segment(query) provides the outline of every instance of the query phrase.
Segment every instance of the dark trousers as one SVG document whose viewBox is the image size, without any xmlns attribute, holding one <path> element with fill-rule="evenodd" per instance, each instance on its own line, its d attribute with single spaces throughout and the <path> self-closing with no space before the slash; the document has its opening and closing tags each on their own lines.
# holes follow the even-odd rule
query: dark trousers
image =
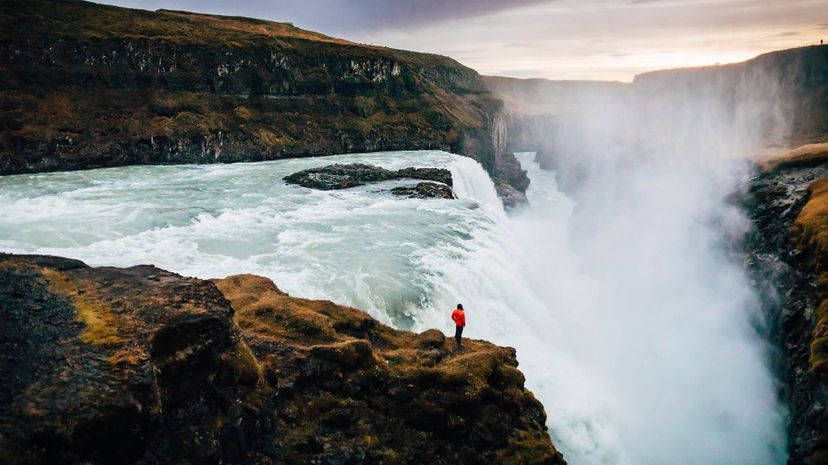
<svg viewBox="0 0 828 465">
<path fill-rule="evenodd" d="M 456 326 L 456 330 L 454 338 L 455 338 L 458 346 L 461 345 L 461 340 L 464 327 L 462 326 Z"/>
</svg>

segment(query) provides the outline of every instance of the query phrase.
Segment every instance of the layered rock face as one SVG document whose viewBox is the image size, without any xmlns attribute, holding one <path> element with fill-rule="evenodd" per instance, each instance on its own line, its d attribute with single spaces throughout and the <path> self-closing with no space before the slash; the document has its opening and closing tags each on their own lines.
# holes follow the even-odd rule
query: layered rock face
<svg viewBox="0 0 828 465">
<path fill-rule="evenodd" d="M 513 350 L 471 339 L 461 352 L 436 329 L 418 334 L 386 328 L 363 312 L 328 302 L 290 297 L 265 278 L 246 275 L 211 281 L 184 277 L 149 266 L 126 268 L 91 268 L 77 261 L 53 257 L 4 255 L 0 259 L 0 369 L 5 379 L 0 385 L 0 462 L 17 464 L 312 463 L 326 464 L 395 463 L 493 463 L 564 464 L 546 432 L 544 407 L 526 389 Z"/>
<path fill-rule="evenodd" d="M 778 350 L 774 361 L 784 380 L 786 398 L 790 408 L 789 439 L 790 465 L 827 463 L 828 459 L 828 348 L 828 275 L 825 268 L 828 230 L 828 150 L 813 145 L 793 152 L 791 156 L 769 162 L 750 183 L 745 205 L 757 228 L 747 241 L 748 266 L 760 289 L 770 335 Z"/>
<path fill-rule="evenodd" d="M 484 88 L 477 73 L 446 57 L 356 44 L 280 23 L 167 11 L 150 12 L 97 5 L 80 1 L 10 0 L 0 4 L 0 170 L 0 174 L 79 169 L 130 164 L 235 162 L 382 150 L 442 149 L 476 158 L 498 180 L 513 177 L 498 160 L 513 156 L 502 151 L 502 104 Z"/>
</svg>

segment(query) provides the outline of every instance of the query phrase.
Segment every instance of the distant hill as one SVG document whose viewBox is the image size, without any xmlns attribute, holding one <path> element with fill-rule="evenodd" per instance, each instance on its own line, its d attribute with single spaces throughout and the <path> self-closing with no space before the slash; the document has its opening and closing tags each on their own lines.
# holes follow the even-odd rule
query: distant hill
<svg viewBox="0 0 828 465">
<path fill-rule="evenodd" d="M 610 81 L 581 81 L 573 80 L 559 81 L 536 78 L 528 79 L 523 79 L 495 76 L 482 76 L 483 81 L 487 88 L 505 102 L 507 108 L 512 112 L 527 115 L 565 115 L 577 113 L 585 99 L 608 99 L 628 91 L 628 84 Z"/>
<path fill-rule="evenodd" d="M 581 107 L 600 102 L 632 104 L 631 97 L 669 94 L 679 90 L 690 93 L 703 88 L 708 92 L 719 92 L 722 101 L 732 100 L 740 93 L 767 91 L 769 99 L 779 96 L 788 100 L 791 120 L 788 145 L 794 146 L 828 140 L 828 44 L 778 51 L 764 54 L 745 62 L 715 66 L 654 71 L 636 76 L 632 83 L 589 81 L 556 81 L 541 79 L 522 79 L 488 76 L 483 78 L 485 84 L 497 97 L 502 99 L 512 116 L 510 124 L 510 141 L 516 150 L 527 148 L 527 142 L 539 135 L 529 133 L 548 130 L 551 119 L 558 120 L 577 114 Z"/>
<path fill-rule="evenodd" d="M 640 92 L 652 92 L 666 86 L 690 86 L 713 82 L 720 83 L 724 91 L 741 86 L 757 88 L 767 88 L 788 100 L 791 119 L 789 146 L 795 147 L 803 144 L 828 141 L 828 45 L 816 45 L 766 53 L 744 62 L 706 67 L 686 68 L 658 71 L 641 74 L 635 77 L 632 86 Z M 776 82 L 770 83 L 770 78 Z"/>
</svg>

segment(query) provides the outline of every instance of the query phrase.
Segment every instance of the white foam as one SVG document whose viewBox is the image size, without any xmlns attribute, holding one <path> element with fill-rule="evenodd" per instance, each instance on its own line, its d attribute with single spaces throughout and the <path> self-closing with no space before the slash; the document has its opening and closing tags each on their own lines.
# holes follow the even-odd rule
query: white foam
<svg viewBox="0 0 828 465">
<path fill-rule="evenodd" d="M 176 167 L 138 167 L 0 178 L 0 247 L 9 252 L 46 253 L 78 258 L 91 264 L 126 266 L 148 262 L 184 274 L 207 278 L 239 273 L 266 275 L 291 294 L 314 298 L 325 298 L 367 310 L 383 322 L 417 330 L 435 327 L 450 332 L 449 312 L 458 301 L 468 308 L 468 336 L 516 347 L 528 385 L 546 406 L 553 438 L 572 464 L 737 464 L 774 463 L 779 454 L 777 405 L 768 400 L 770 379 L 761 360 L 761 346 L 749 337 L 743 281 L 718 252 L 714 229 L 689 223 L 663 224 L 631 208 L 629 221 L 620 221 L 618 209 L 631 200 L 657 212 L 672 208 L 691 215 L 701 208 L 690 199 L 680 202 L 648 195 L 649 185 L 636 186 L 614 205 L 607 205 L 607 231 L 590 232 L 591 246 L 577 248 L 579 219 L 573 202 L 557 190 L 554 173 L 540 171 L 527 154 L 521 157 L 534 182 L 528 193 L 533 205 L 512 219 L 506 216 L 487 173 L 473 160 L 439 151 L 355 155 L 249 164 Z M 409 166 L 446 166 L 452 171 L 458 200 L 395 199 L 371 186 L 337 192 L 320 192 L 283 184 L 282 176 L 301 169 L 335 162 L 365 162 L 393 169 Z M 661 263 L 657 250 L 671 245 L 671 237 L 687 237 L 687 228 L 699 237 L 701 262 Z M 656 274 L 635 273 L 624 268 L 644 256 L 650 265 L 668 267 Z M 636 245 L 647 227 L 665 240 Z M 652 303 L 671 298 L 676 301 L 663 312 L 655 311 Z M 683 251 L 682 258 L 692 257 L 696 250 Z"/>
</svg>

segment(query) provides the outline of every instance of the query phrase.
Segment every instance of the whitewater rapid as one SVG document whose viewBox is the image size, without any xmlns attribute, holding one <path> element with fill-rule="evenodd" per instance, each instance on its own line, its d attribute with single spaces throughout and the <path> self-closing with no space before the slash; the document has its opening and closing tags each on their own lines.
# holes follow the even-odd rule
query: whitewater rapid
<svg viewBox="0 0 828 465">
<path fill-rule="evenodd" d="M 683 225 L 663 225 L 632 217 L 643 224 L 625 223 L 586 245 L 580 244 L 578 204 L 558 190 L 554 172 L 540 170 L 530 154 L 518 154 L 531 179 L 529 207 L 510 216 L 504 212 L 491 181 L 481 166 L 471 159 L 437 151 L 364 154 L 229 165 L 151 166 L 0 177 L 0 251 L 51 254 L 81 259 L 91 265 L 127 266 L 148 263 L 186 275 L 210 278 L 239 273 L 264 274 L 292 295 L 331 300 L 363 309 L 387 324 L 418 331 L 430 328 L 452 331 L 449 312 L 459 301 L 467 308 L 467 336 L 515 347 L 528 385 L 545 405 L 552 437 L 571 465 L 780 464 L 784 462 L 783 416 L 764 358 L 763 346 L 751 329 L 750 300 L 737 262 L 710 240 L 685 249 Z M 394 198 L 386 191 L 398 181 L 340 191 L 317 191 L 284 184 L 282 177 L 298 170 L 338 162 L 371 163 L 391 169 L 413 166 L 443 166 L 451 170 L 459 200 Z M 673 240 L 682 251 L 650 254 L 631 239 L 666 234 L 666 242 L 652 241 L 658 252 Z M 651 208 L 688 208 L 665 200 Z M 693 234 L 713 234 L 715 227 L 705 224 Z"/>
</svg>

